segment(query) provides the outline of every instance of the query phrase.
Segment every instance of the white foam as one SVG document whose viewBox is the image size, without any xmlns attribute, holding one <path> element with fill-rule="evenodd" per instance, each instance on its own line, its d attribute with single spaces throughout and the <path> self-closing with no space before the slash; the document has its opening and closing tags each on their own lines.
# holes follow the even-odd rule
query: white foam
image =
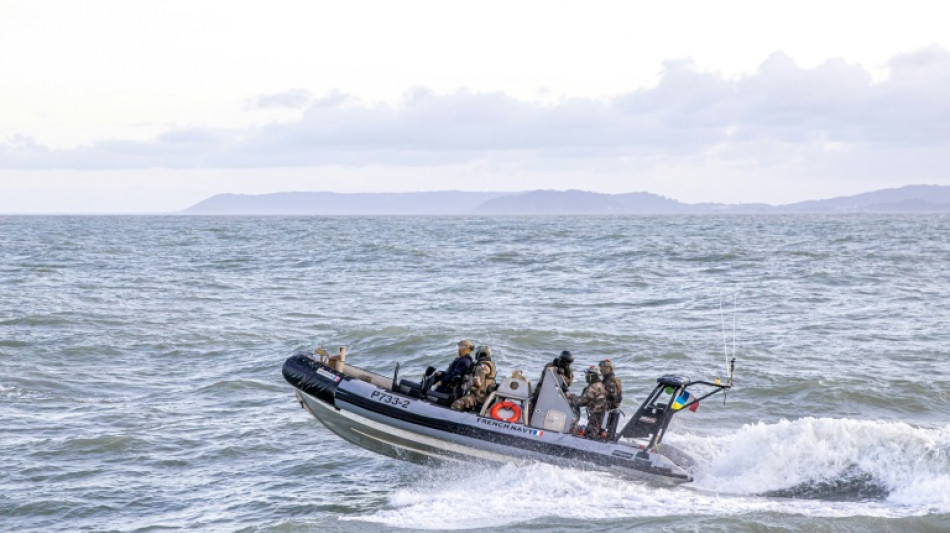
<svg viewBox="0 0 950 533">
<path fill-rule="evenodd" d="M 868 516 L 905 516 L 912 513 L 873 503 L 830 502 L 722 495 L 693 490 L 685 486 L 667 488 L 618 478 L 608 475 L 540 464 L 495 466 L 477 466 L 471 474 L 424 481 L 394 491 L 386 508 L 369 515 L 347 518 L 384 524 L 391 527 L 410 527 L 422 529 L 464 529 L 509 526 L 543 520 L 595 521 L 691 514 L 705 516 L 735 515 L 756 512 L 774 512 L 829 517 Z M 436 469 L 432 475 L 437 478 L 444 474 Z"/>
<path fill-rule="evenodd" d="M 903 517 L 950 511 L 950 465 L 946 451 L 950 448 L 950 428 L 934 429 L 917 428 L 901 423 L 806 418 L 801 420 L 743 426 L 736 434 L 720 437 L 678 436 L 674 442 L 698 458 L 697 482 L 674 487 L 662 487 L 603 474 L 534 463 L 491 466 L 469 464 L 425 470 L 426 477 L 394 491 L 386 508 L 368 515 L 346 518 L 400 527 L 428 529 L 461 529 L 508 526 L 552 519 L 584 521 L 667 516 L 689 514 L 704 516 L 738 515 L 755 512 L 771 512 L 819 517 Z M 884 502 L 848 502 L 759 496 L 764 492 L 789 488 L 812 481 L 832 480 L 855 467 L 892 491 Z"/>
<path fill-rule="evenodd" d="M 0 394 L 9 398 L 16 398 L 25 397 L 28 395 L 26 390 L 11 385 L 11 386 L 0 384 Z"/>
<path fill-rule="evenodd" d="M 888 502 L 949 512 L 950 505 L 950 427 L 934 428 L 921 428 L 898 422 L 820 418 L 804 418 L 770 424 L 759 423 L 744 426 L 734 435 L 715 438 L 688 436 L 671 437 L 669 441 L 677 443 L 698 458 L 699 467 L 696 472 L 695 487 L 734 494 L 754 494 L 785 489 L 809 483 L 834 481 L 845 476 L 863 475 L 889 491 Z"/>
</svg>

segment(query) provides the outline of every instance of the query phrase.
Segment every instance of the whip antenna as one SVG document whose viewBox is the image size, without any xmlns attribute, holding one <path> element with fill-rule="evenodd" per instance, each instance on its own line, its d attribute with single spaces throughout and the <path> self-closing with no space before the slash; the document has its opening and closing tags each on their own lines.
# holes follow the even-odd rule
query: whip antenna
<svg viewBox="0 0 950 533">
<path fill-rule="evenodd" d="M 728 360 L 728 354 L 726 334 L 724 319 L 723 309 L 722 304 L 722 293 L 720 289 L 719 298 L 719 308 L 721 323 L 721 328 L 723 340 L 723 347 L 724 355 Z"/>
<path fill-rule="evenodd" d="M 736 339 L 737 335 L 736 333 L 737 311 L 737 298 L 738 290 L 734 294 L 733 324 L 733 342 L 732 357 L 730 363 L 730 374 L 729 383 L 731 387 L 733 385 L 734 379 L 736 356 Z"/>
<path fill-rule="evenodd" d="M 725 403 L 726 397 L 726 391 L 733 386 L 734 380 L 736 357 L 737 321 L 737 297 L 738 291 L 734 292 L 733 307 L 733 333 L 731 357 L 729 352 L 723 308 L 722 303 L 722 292 L 720 289 L 719 302 L 722 336 L 723 334 L 723 351 L 726 358 L 728 375 L 728 383 L 725 388 L 723 398 Z"/>
</svg>

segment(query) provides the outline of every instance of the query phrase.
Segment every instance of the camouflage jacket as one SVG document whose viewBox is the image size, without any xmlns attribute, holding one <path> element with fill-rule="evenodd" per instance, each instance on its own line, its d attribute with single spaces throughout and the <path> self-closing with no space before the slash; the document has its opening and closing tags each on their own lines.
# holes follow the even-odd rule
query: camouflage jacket
<svg viewBox="0 0 950 533">
<path fill-rule="evenodd" d="M 555 372 L 561 377 L 567 387 L 570 387 L 573 381 L 573 374 L 572 370 L 568 367 L 567 369 L 557 366 L 552 362 L 545 365 L 544 369 L 550 368 L 554 368 Z"/>
<path fill-rule="evenodd" d="M 469 392 L 483 401 L 488 394 L 492 386 L 496 385 L 496 368 L 494 364 L 491 360 L 484 360 L 479 362 L 475 365 L 470 384 Z"/>
<path fill-rule="evenodd" d="M 583 391 L 576 403 L 580 406 L 587 406 L 588 414 L 602 413 L 606 412 L 607 408 L 606 392 L 603 383 L 599 382 L 590 383 Z"/>
<path fill-rule="evenodd" d="M 614 373 L 610 373 L 603 376 L 603 382 L 606 394 L 607 409 L 610 410 L 618 408 L 622 402 L 622 386 L 620 380 L 616 377 Z"/>
</svg>

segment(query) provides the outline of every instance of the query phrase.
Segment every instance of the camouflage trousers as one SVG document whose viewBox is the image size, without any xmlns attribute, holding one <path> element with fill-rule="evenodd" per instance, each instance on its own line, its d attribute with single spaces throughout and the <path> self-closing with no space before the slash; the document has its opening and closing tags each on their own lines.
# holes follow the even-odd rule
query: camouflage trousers
<svg viewBox="0 0 950 533">
<path fill-rule="evenodd" d="M 451 407 L 452 409 L 464 411 L 471 410 L 484 402 L 484 397 L 480 398 L 472 392 L 456 400 L 452 403 Z"/>
<path fill-rule="evenodd" d="M 589 413 L 587 425 L 585 429 L 585 437 L 591 439 L 600 439 L 605 413 L 603 412 L 597 412 L 595 413 Z"/>
</svg>

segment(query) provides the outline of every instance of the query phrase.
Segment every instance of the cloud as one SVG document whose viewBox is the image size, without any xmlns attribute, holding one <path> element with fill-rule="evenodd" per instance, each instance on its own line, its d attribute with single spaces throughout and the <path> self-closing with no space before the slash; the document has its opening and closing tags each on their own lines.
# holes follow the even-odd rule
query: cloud
<svg viewBox="0 0 950 533">
<path fill-rule="evenodd" d="M 301 109 L 305 107 L 311 100 L 311 96 L 308 91 L 301 89 L 292 89 L 279 93 L 258 95 L 249 103 L 248 107 L 257 109 L 278 108 Z"/>
<path fill-rule="evenodd" d="M 415 166 L 496 161 L 529 166 L 557 160 L 561 164 L 640 160 L 676 165 L 699 164 L 714 159 L 752 165 L 811 168 L 820 163 L 801 161 L 817 157 L 836 169 L 869 154 L 925 154 L 925 160 L 939 167 L 950 160 L 950 52 L 936 46 L 892 58 L 889 78 L 875 84 L 867 70 L 840 60 L 831 60 L 814 68 L 801 68 L 781 52 L 773 54 L 756 72 L 733 80 L 700 69 L 689 60 L 666 61 L 658 85 L 605 100 L 574 98 L 548 104 L 518 100 L 505 94 L 465 91 L 442 95 L 423 88 L 406 93 L 398 105 L 361 103 L 337 91 L 314 101 L 306 91 L 294 90 L 255 98 L 255 107 L 307 106 L 299 120 L 243 129 L 188 128 L 171 130 L 148 141 L 107 140 L 68 150 L 51 150 L 28 138 L 14 137 L 0 144 L 0 168 L 255 168 L 336 165 L 390 165 Z"/>
</svg>

